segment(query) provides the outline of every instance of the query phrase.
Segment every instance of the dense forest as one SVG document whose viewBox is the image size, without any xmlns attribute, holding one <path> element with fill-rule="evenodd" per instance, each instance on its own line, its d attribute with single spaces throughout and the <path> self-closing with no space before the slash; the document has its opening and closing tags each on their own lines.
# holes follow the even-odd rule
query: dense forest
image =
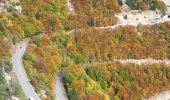
<svg viewBox="0 0 170 100">
<path fill-rule="evenodd" d="M 88 66 L 84 69 L 80 66 L 76 66 L 74 65 L 69 67 L 65 69 L 65 76 L 64 74 L 65 79 L 65 83 L 68 94 L 69 99 L 72 100 L 94 100 L 94 98 L 97 100 L 133 100 L 141 100 L 145 98 L 149 97 L 155 94 L 156 93 L 170 89 L 170 83 L 169 85 L 170 79 L 170 69 L 169 67 L 164 65 L 165 64 L 142 65 L 141 66 L 133 64 L 132 64 L 111 63 L 106 65 L 104 64 L 92 66 Z"/>
<path fill-rule="evenodd" d="M 165 12 L 166 10 L 166 6 L 164 2 L 160 0 L 127 0 L 126 2 L 131 9 L 138 10 L 155 10 L 159 9 L 161 12 Z"/>
<path fill-rule="evenodd" d="M 136 27 L 132 26 L 120 26 L 113 30 L 108 28 L 109 29 L 94 29 L 88 28 L 81 30 L 75 30 L 72 35 L 68 35 L 68 42 L 66 54 L 72 61 L 79 66 L 69 65 L 65 70 L 65 86 L 68 93 L 69 99 L 74 100 L 92 100 L 96 97 L 98 97 L 97 100 L 106 100 L 110 99 L 115 100 L 132 100 L 130 99 L 137 100 L 147 98 L 155 94 L 169 89 L 169 67 L 163 64 L 143 65 L 128 64 L 112 63 L 105 65 L 104 63 L 100 65 L 95 65 L 95 61 L 100 62 L 111 61 L 115 59 L 124 59 L 128 58 L 137 59 L 145 59 L 149 58 L 160 59 L 169 59 L 170 55 L 170 44 L 169 46 L 170 39 L 169 35 L 170 31 L 170 25 L 168 22 L 160 24 L 148 26 L 150 25 L 147 25 L 144 26 L 140 25 Z M 98 90 L 102 91 L 96 93 L 97 90 L 90 92 L 88 91 L 89 87 L 89 80 L 93 80 L 98 86 Z M 94 65 L 88 66 L 82 66 L 86 63 L 94 63 Z M 91 78 L 87 80 L 86 77 Z"/>
<path fill-rule="evenodd" d="M 67 20 L 68 27 L 65 28 L 68 30 L 74 29 L 76 28 L 93 27 L 106 26 L 110 26 L 116 24 L 118 20 L 115 16 L 114 14 L 116 13 L 120 13 L 122 9 L 121 4 L 120 6 L 118 0 L 72 0 L 70 1 L 74 4 L 75 10 L 74 14 L 70 15 Z"/>
<path fill-rule="evenodd" d="M 161 91 L 169 89 L 169 68 L 164 65 L 165 64 L 155 65 L 139 66 L 131 64 L 127 65 L 123 65 L 118 63 L 115 64 L 90 66 L 84 69 L 81 65 L 85 63 L 97 61 L 108 61 L 117 58 L 133 58 L 137 59 L 150 58 L 161 59 L 170 58 L 170 44 L 169 46 L 170 38 L 170 23 L 166 23 L 149 26 L 144 26 L 132 27 L 134 26 L 119 27 L 114 30 L 110 29 L 94 29 L 91 27 L 98 27 L 102 26 L 115 25 L 118 20 L 114 14 L 122 12 L 122 6 L 119 0 L 71 0 L 71 2 L 75 8 L 75 12 L 73 13 L 68 12 L 67 4 L 67 0 L 22 0 L 21 3 L 22 9 L 22 13 L 17 13 L 13 10 L 10 10 L 10 13 L 6 14 L 0 13 L 0 59 L 3 59 L 0 62 L 1 65 L 5 64 L 5 71 L 11 73 L 12 67 L 10 62 L 11 56 L 10 50 L 20 41 L 25 38 L 32 38 L 24 56 L 24 65 L 31 83 L 34 87 L 36 92 L 38 93 L 42 90 L 46 90 L 47 100 L 55 100 L 54 89 L 55 80 L 59 70 L 64 69 L 64 82 L 68 97 L 72 100 L 82 99 L 89 100 L 98 100 L 119 99 L 121 98 L 127 100 L 131 98 L 137 99 L 149 97 L 150 96 Z M 21 89 L 16 79 L 12 79 L 11 84 L 14 85 L 9 88 L 6 83 L 4 78 L 1 73 L 4 67 L 0 66 L 0 99 L 6 99 L 13 95 L 22 98 L 20 99 L 25 99 Z M 146 0 L 142 3 L 137 1 L 136 2 L 128 0 L 127 2 L 133 2 L 129 6 L 133 9 L 139 9 L 143 10 L 148 9 L 159 9 L 165 12 L 164 3 L 162 7 L 162 2 L 157 3 L 156 1 L 146 2 Z M 78 29 L 81 28 L 81 31 L 76 31 L 71 34 L 67 34 L 67 31 L 74 29 Z M 139 8 L 135 7 L 139 5 L 143 5 Z"/>
<path fill-rule="evenodd" d="M 25 68 L 27 71 L 27 73 L 31 80 L 31 84 L 35 87 L 36 92 L 38 92 L 38 93 L 43 90 L 41 89 L 48 91 L 46 92 L 53 92 L 49 90 L 53 90 L 54 84 L 55 83 L 54 81 L 57 74 L 56 74 L 60 67 L 61 62 L 61 58 L 60 58 L 57 46 L 56 46 L 53 44 L 52 43 L 47 36 L 43 36 L 39 37 L 36 36 L 32 43 L 28 46 L 27 51 L 24 57 L 24 62 Z M 36 39 L 39 38 L 40 40 Z M 39 44 L 38 42 L 39 40 Z M 53 93 L 49 93 L 51 94 Z"/>
<path fill-rule="evenodd" d="M 116 15 L 115 14 L 122 12 L 122 0 L 71 0 L 71 2 L 74 6 L 74 8 L 75 10 L 73 14 L 68 17 L 67 21 L 66 30 L 77 29 L 75 28 L 93 27 L 108 26 L 112 26 L 118 23 L 118 18 L 114 16 Z M 166 11 L 166 6 L 163 1 L 157 0 L 127 0 L 126 3 L 132 10 L 158 10 L 163 13 Z"/>
<path fill-rule="evenodd" d="M 99 61 L 107 61 L 115 59 L 126 58 L 141 59 L 150 58 L 161 59 L 165 59 L 170 57 L 170 51 L 169 53 L 170 45 L 169 46 L 170 38 L 170 24 L 168 23 L 164 23 L 164 24 L 149 26 L 144 26 L 132 27 L 134 26 L 119 27 L 113 30 L 111 29 L 105 29 L 107 30 L 99 29 L 100 30 L 94 29 L 86 29 L 81 31 L 75 31 L 72 35 L 68 36 L 69 38 L 69 42 L 67 48 L 67 54 L 69 55 L 73 55 L 79 57 L 79 60 L 81 55 L 82 59 L 80 63 L 82 62 Z M 72 57 L 70 58 L 74 58 L 76 57 Z"/>
<path fill-rule="evenodd" d="M 84 69 L 80 66 L 75 65 L 71 65 L 65 69 L 64 74 L 65 72 L 64 79 L 64 80 L 67 92 L 69 93 L 67 94 L 70 100 L 94 100 L 94 99 L 98 100 L 102 100 L 109 99 L 109 98 L 104 92 L 102 89 L 102 87 L 95 81 L 90 78 L 86 73 Z"/>
</svg>

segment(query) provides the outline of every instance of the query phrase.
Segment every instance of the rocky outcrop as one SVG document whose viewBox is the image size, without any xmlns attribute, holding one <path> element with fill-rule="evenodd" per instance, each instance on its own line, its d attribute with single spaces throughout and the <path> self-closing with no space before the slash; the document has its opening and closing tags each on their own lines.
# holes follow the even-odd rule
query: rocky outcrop
<svg viewBox="0 0 170 100">
<path fill-rule="evenodd" d="M 19 5 L 17 4 L 20 4 L 20 0 L 0 0 L 0 12 L 3 13 L 8 13 L 14 11 L 12 12 L 16 12 L 21 13 L 22 9 L 23 8 Z"/>
</svg>

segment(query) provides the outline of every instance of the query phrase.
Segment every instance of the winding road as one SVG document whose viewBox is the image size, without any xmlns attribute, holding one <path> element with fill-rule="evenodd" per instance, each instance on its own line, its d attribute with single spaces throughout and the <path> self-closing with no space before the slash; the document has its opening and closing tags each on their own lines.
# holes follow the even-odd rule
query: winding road
<svg viewBox="0 0 170 100">
<path fill-rule="evenodd" d="M 57 100 L 68 100 L 67 96 L 63 83 L 63 79 L 64 75 L 62 74 L 64 74 L 62 71 L 61 73 L 58 77 L 56 81 L 55 89 L 57 98 Z"/>
<path fill-rule="evenodd" d="M 14 71 L 15 71 L 19 81 L 25 93 L 28 98 L 34 98 L 34 100 L 40 100 L 40 99 L 36 93 L 34 89 L 30 83 L 25 71 L 22 61 L 22 58 L 25 52 L 27 46 L 29 42 L 29 39 L 28 39 L 19 43 L 15 49 L 16 49 L 13 55 L 12 59 L 12 63 L 14 67 Z M 146 59 L 139 59 L 141 60 L 135 59 L 115 59 L 113 62 L 117 61 L 121 63 L 126 63 L 143 64 L 147 64 L 160 63 L 164 63 L 168 65 L 170 65 L 170 60 L 162 60 Z M 55 90 L 57 98 L 57 100 L 68 100 L 63 84 L 62 80 L 63 78 L 63 72 L 57 79 L 56 81 Z M 170 99 L 170 92 L 168 91 L 166 92 L 162 92 L 159 96 L 159 94 L 155 96 L 148 100 L 159 100 L 157 98 L 160 100 L 166 100 Z M 161 99 L 159 98 L 163 98 L 161 97 L 167 98 L 169 99 Z M 100 62 L 103 63 L 110 63 L 108 62 Z M 113 26 L 112 29 L 114 28 L 117 26 Z M 166 20 L 164 21 L 170 21 L 168 20 L 170 19 Z M 85 65 L 83 66 L 89 66 L 87 65 L 89 64 Z M 100 26 L 99 29 L 101 28 Z M 71 33 L 74 31 L 70 32 Z M 153 98 L 155 99 L 152 99 Z"/>
<path fill-rule="evenodd" d="M 18 79 L 25 93 L 28 98 L 34 98 L 34 100 L 40 100 L 40 99 L 36 93 L 34 89 L 30 83 L 25 71 L 22 61 L 22 58 L 25 52 L 27 46 L 29 42 L 29 39 L 28 39 L 21 42 L 16 46 L 15 51 L 12 58 L 12 63 L 14 67 L 14 71 L 16 72 Z M 104 63 L 105 64 L 115 62 L 117 61 L 121 63 L 132 63 L 140 65 L 143 64 L 147 64 L 160 63 L 164 63 L 168 65 L 170 65 L 170 60 L 163 60 L 147 59 L 115 59 L 114 61 L 110 62 L 99 62 L 96 64 L 100 64 Z M 55 90 L 57 98 L 57 100 L 68 100 L 63 84 L 63 73 L 61 73 L 58 77 L 56 81 Z M 166 100 L 170 99 L 170 91 L 165 91 L 167 92 L 162 92 L 160 95 L 158 94 L 150 98 L 149 100 Z M 90 65 L 92 64 L 84 64 L 83 66 L 85 67 Z"/>
<path fill-rule="evenodd" d="M 30 83 L 25 70 L 24 68 L 22 59 L 25 52 L 27 46 L 29 42 L 29 39 L 27 39 L 23 41 L 18 44 L 15 49 L 14 52 L 12 59 L 12 61 L 13 67 L 19 81 L 22 88 L 26 95 L 30 100 L 34 99 L 35 100 L 40 100 L 40 99 L 36 93 L 33 87 Z M 31 98 L 33 99 L 30 99 Z"/>
<path fill-rule="evenodd" d="M 33 87 L 30 83 L 25 70 L 24 68 L 22 59 L 30 40 L 28 39 L 26 39 L 17 44 L 13 51 L 12 64 L 15 72 L 22 88 L 28 99 L 29 98 L 33 98 L 31 99 L 30 100 L 34 99 L 32 100 L 41 100 L 38 96 Z M 55 91 L 56 91 L 57 100 L 68 100 L 63 84 L 63 73 L 61 73 L 58 77 L 56 81 Z"/>
<path fill-rule="evenodd" d="M 35 100 L 40 100 L 40 99 L 36 93 L 33 87 L 30 83 L 26 73 L 22 62 L 22 58 L 25 52 L 27 46 L 29 42 L 29 39 L 26 39 L 18 44 L 15 49 L 16 49 L 14 53 L 13 54 L 12 61 L 13 67 L 21 86 L 23 89 L 25 93 L 28 98 L 33 98 Z M 59 75 L 56 81 L 55 90 L 57 98 L 57 100 L 68 100 L 63 84 L 62 80 L 63 78 L 63 73 L 60 75 Z M 147 64 L 160 63 L 164 62 L 165 63 L 169 65 L 170 63 L 170 61 L 168 60 L 163 61 L 161 60 L 156 60 L 152 59 L 148 60 L 140 59 L 142 60 L 133 59 L 129 60 L 129 59 L 118 59 L 116 60 L 122 63 L 129 63 L 142 64 L 147 62 Z M 114 29 L 119 26 L 123 26 L 130 25 L 132 24 L 123 24 L 127 21 L 124 20 L 120 20 L 122 21 L 118 24 L 113 26 L 103 27 L 96 27 L 96 29 L 105 29 L 110 28 Z M 155 98 L 162 98 L 168 97 L 168 99 L 160 99 L 162 100 L 166 100 L 170 99 L 170 92 L 164 92 L 160 94 L 162 95 L 157 94 L 159 95 L 156 96 L 151 98 L 151 100 L 159 100 Z M 170 21 L 170 20 L 167 15 L 160 20 L 159 20 L 156 22 L 154 24 L 166 22 L 166 21 Z M 75 6 L 70 5 L 70 2 L 68 5 L 70 9 L 70 11 L 73 11 L 74 7 Z M 69 34 L 74 32 L 76 30 L 71 30 L 73 31 L 66 32 Z M 103 63 L 108 63 L 106 62 L 100 62 Z M 134 26 L 138 25 L 138 23 L 136 24 Z M 81 31 L 81 29 L 79 29 L 77 30 Z M 150 25 L 152 25 L 151 23 Z M 155 99 L 152 99 L 153 98 Z"/>
</svg>

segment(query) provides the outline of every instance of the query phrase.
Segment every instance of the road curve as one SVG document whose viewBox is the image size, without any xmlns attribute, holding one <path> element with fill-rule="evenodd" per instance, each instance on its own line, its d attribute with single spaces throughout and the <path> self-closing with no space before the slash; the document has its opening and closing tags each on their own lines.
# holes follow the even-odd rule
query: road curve
<svg viewBox="0 0 170 100">
<path fill-rule="evenodd" d="M 33 98 L 35 100 L 40 100 L 40 99 L 36 93 L 33 87 L 30 83 L 24 68 L 22 60 L 24 54 L 27 46 L 28 46 L 29 40 L 30 39 L 27 39 L 23 41 L 18 44 L 15 49 L 16 49 L 13 54 L 12 60 L 12 64 L 15 72 L 22 88 L 28 98 Z"/>
<path fill-rule="evenodd" d="M 62 71 L 61 73 L 58 77 L 56 81 L 55 87 L 55 91 L 57 99 L 58 100 L 68 100 L 65 89 L 63 83 L 63 78 L 64 76 Z"/>
</svg>

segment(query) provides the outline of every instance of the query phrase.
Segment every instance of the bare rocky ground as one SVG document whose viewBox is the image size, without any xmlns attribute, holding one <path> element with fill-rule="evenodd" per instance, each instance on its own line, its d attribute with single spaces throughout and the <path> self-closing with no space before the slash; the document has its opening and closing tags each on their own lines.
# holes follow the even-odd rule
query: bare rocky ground
<svg viewBox="0 0 170 100">
<path fill-rule="evenodd" d="M 21 13 L 22 11 L 22 7 L 18 4 L 20 4 L 20 0 L 0 0 L 0 13 L 9 13 L 13 8 L 15 12 Z"/>
<path fill-rule="evenodd" d="M 161 63 L 166 65 L 169 66 L 170 66 L 170 59 L 161 60 L 157 60 L 152 58 L 147 58 L 149 59 L 115 59 L 112 61 L 99 62 L 89 63 L 84 64 L 82 65 L 85 69 L 85 67 L 89 67 L 94 65 L 107 64 L 118 62 L 124 64 L 129 64 L 144 65 L 159 64 Z"/>
<path fill-rule="evenodd" d="M 152 97 L 148 99 L 145 100 L 170 100 L 170 91 L 164 91 L 164 92 L 157 94 L 156 94 Z"/>
</svg>

